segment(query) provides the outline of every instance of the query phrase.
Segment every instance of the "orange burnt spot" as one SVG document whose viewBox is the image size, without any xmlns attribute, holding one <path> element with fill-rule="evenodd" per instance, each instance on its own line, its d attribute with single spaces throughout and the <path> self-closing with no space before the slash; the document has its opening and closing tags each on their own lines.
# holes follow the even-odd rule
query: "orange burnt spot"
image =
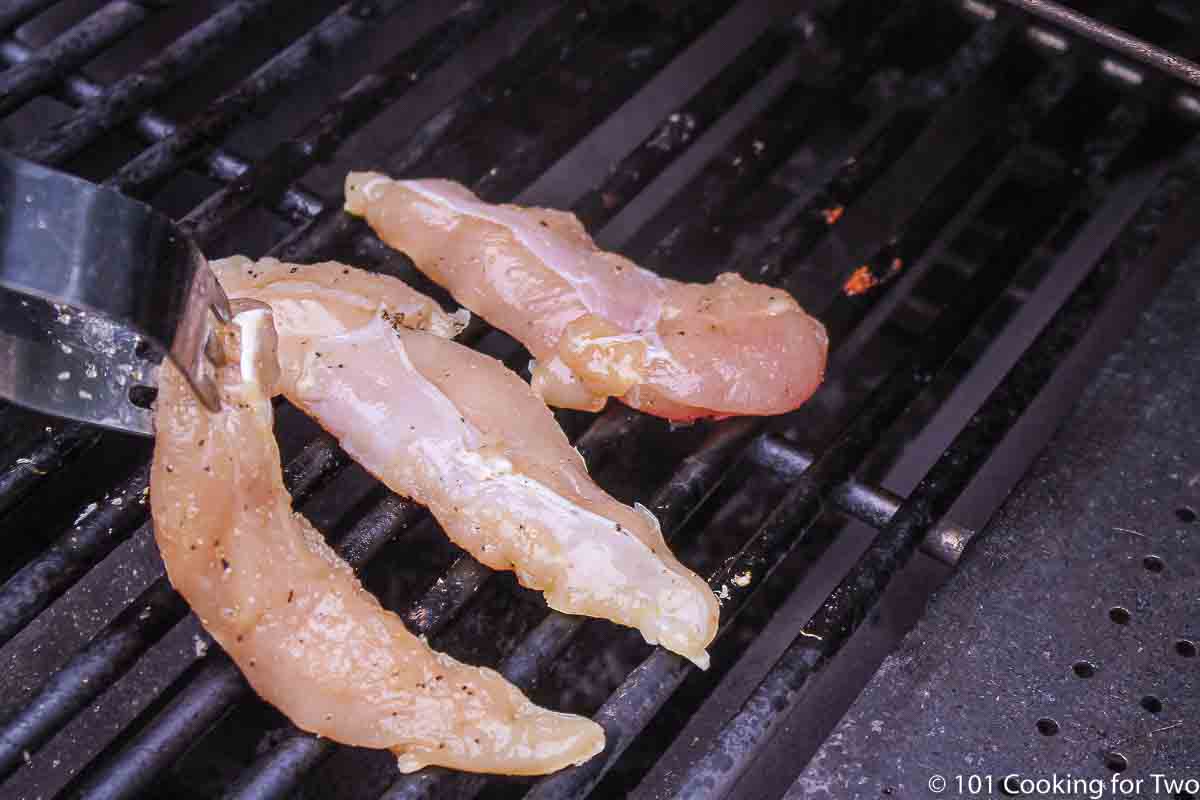
<svg viewBox="0 0 1200 800">
<path fill-rule="evenodd" d="M 825 209 L 822 212 L 825 221 L 827 225 L 833 225 L 840 219 L 844 212 L 844 207 L 840 205 Z"/>
<path fill-rule="evenodd" d="M 871 289 L 878 283 L 878 279 L 873 275 L 869 265 L 864 265 L 855 270 L 843 287 L 844 293 L 849 296 L 853 296 L 861 294 Z"/>
</svg>

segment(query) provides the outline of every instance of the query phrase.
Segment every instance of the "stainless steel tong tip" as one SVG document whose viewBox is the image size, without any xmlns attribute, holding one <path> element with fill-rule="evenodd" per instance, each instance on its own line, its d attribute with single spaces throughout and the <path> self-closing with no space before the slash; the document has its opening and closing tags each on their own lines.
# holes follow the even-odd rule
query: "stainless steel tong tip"
<svg viewBox="0 0 1200 800">
<path fill-rule="evenodd" d="M 157 360 L 164 354 L 182 372 L 202 403 L 212 411 L 221 407 L 215 372 L 221 359 L 216 327 L 230 321 L 229 302 L 196 245 L 172 221 L 146 205 L 113 191 L 0 152 L 0 394 L 14 402 L 46 413 L 144 435 L 154 435 L 149 401 L 157 384 Z"/>
</svg>

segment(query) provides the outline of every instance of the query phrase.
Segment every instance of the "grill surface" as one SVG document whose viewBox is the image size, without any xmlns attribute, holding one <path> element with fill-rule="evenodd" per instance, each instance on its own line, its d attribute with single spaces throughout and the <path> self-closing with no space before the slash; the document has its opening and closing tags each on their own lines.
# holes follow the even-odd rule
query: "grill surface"
<svg viewBox="0 0 1200 800">
<path fill-rule="evenodd" d="M 211 256 L 270 254 L 293 260 L 339 259 L 399 276 L 445 301 L 447 296 L 340 210 L 340 180 L 352 167 L 462 180 L 486 199 L 571 207 L 601 242 L 669 276 L 702 281 L 729 269 L 786 287 L 827 323 L 834 347 L 827 383 L 803 410 L 774 420 L 733 420 L 678 429 L 622 408 L 558 415 L 602 485 L 622 500 L 649 500 L 683 561 L 707 576 L 723 598 L 722 631 L 706 674 L 614 625 L 547 612 L 540 599 L 451 546 L 423 510 L 381 489 L 296 410 L 281 404 L 277 418 L 288 484 L 300 507 L 410 627 L 460 659 L 495 666 L 545 705 L 595 716 L 608 730 L 609 749 L 584 766 L 538 781 L 467 776 L 434 769 L 399 777 L 388 754 L 347 748 L 303 734 L 259 701 L 166 582 L 147 519 L 147 443 L 0 408 L 0 511 L 9 534 L 0 572 L 0 792 L 6 797 L 608 797 L 781 797 L 1019 479 L 1163 275 L 1191 249 L 1200 152 L 1191 139 L 1200 104 L 1191 81 L 1197 41 L 1191 11 L 1179 2 L 1088 4 L 1093 21 L 1031 2 L 879 4 L 857 0 L 494 2 L 211 0 L 186 4 L 89 0 L 19 0 L 0 7 L 0 145 L 119 188 L 180 217 Z M 521 370 L 528 358 L 514 341 L 476 320 L 463 340 Z M 1014 526 L 1007 515 L 1010 547 L 1045 523 Z M 810 769 L 791 791 L 801 797 L 817 773 Z M 1024 624 L 996 609 L 995 628 Z"/>
</svg>

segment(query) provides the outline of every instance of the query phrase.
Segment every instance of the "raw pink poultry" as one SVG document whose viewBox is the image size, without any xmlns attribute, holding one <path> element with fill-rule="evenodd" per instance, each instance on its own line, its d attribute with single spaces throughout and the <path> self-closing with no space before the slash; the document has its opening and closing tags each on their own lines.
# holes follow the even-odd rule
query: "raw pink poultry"
<svg viewBox="0 0 1200 800">
<path fill-rule="evenodd" d="M 214 272 L 231 297 L 256 299 L 271 304 L 279 336 L 280 392 L 337 437 L 347 453 L 394 491 L 428 506 L 448 535 L 488 567 L 514 571 L 521 584 L 543 592 L 550 607 L 566 612 L 605 618 L 638 629 L 649 643 L 662 645 L 706 667 L 707 647 L 717 631 L 719 607 L 710 587 L 670 554 L 655 516 L 641 505 L 631 508 L 611 498 L 591 480 L 582 459 L 529 386 L 499 362 L 432 332 L 453 333 L 457 324 L 428 299 L 397 280 L 332 263 L 304 267 L 267 259 L 256 262 L 237 257 L 213 263 Z"/>
<path fill-rule="evenodd" d="M 612 396 L 644 412 L 679 421 L 708 417 L 780 414 L 797 408 L 811 396 L 823 378 L 828 343 L 824 328 L 784 290 L 749 282 L 734 273 L 722 274 L 711 284 L 691 284 L 661 278 L 618 255 L 598 249 L 574 215 L 548 209 L 486 204 L 459 184 L 442 180 L 396 181 L 375 173 L 351 173 L 346 180 L 346 210 L 363 217 L 385 242 L 409 255 L 422 271 L 449 290 L 458 302 L 523 343 L 534 354 L 533 387 L 549 405 L 596 411 Z"/>
<path fill-rule="evenodd" d="M 162 366 L 151 489 L 155 535 L 172 584 L 184 595 L 208 631 L 234 659 L 256 691 L 303 729 L 346 744 L 394 750 L 403 772 L 432 764 L 479 772 L 541 774 L 587 760 L 604 746 L 603 730 L 590 720 L 539 708 L 494 671 L 465 665 L 432 650 L 361 586 L 351 570 L 303 517 L 294 512 L 282 481 L 279 452 L 273 435 L 271 398 L 279 372 L 271 314 L 262 304 L 234 301 L 241 312 L 223 338 L 228 362 L 219 372 L 223 408 L 212 414 L 197 402 L 181 376 L 169 363 Z"/>
</svg>

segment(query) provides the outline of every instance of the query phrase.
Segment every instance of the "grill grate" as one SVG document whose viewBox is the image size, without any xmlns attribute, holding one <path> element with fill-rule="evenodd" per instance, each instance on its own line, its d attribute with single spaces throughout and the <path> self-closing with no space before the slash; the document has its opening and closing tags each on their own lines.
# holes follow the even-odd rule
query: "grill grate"
<svg viewBox="0 0 1200 800">
<path fill-rule="evenodd" d="M 727 269 L 787 286 L 828 324 L 834 346 L 827 384 L 803 410 L 776 420 L 739 419 L 677 431 L 625 409 L 559 416 L 602 483 L 621 498 L 647 498 L 684 562 L 701 570 L 722 597 L 722 630 L 709 675 L 608 625 L 554 613 L 443 541 L 425 511 L 369 482 L 327 436 L 280 404 L 288 489 L 411 628 L 470 661 L 488 663 L 550 705 L 591 714 L 608 730 L 609 748 L 590 763 L 534 783 L 430 770 L 398 777 L 388 758 L 305 735 L 265 709 L 169 586 L 152 547 L 143 449 L 79 425 L 49 423 L 44 436 L 10 434 L 44 421 L 5 407 L 0 515 L 29 519 L 70 497 L 39 553 L 19 549 L 0 586 L 0 719 L 0 777 L 6 797 L 129 797 L 170 791 L 183 796 L 288 797 L 317 785 L 348 797 L 574 797 L 624 794 L 708 796 L 783 794 L 796 772 L 755 776 L 749 766 L 770 756 L 773 736 L 811 696 L 805 684 L 827 679 L 841 652 L 918 559 L 945 574 L 1004 497 L 1067 407 L 1041 413 L 1042 436 L 998 478 L 993 464 L 1049 386 L 1091 370 L 1074 355 L 1095 329 L 1120 329 L 1107 308 L 1140 291 L 1137 267 L 1161 229 L 1175 259 L 1192 240 L 1174 209 L 1196 178 L 1186 66 L 1158 79 L 1156 57 L 1133 65 L 1126 51 L 1089 49 L 1097 31 L 1067 17 L 1029 22 L 1030 4 L 916 2 L 893 10 L 859 0 L 639 2 L 399 2 L 312 3 L 312 26 L 273 40 L 268 30 L 281 1 L 215 0 L 194 25 L 178 10 L 151 3 L 24 0 L 1 9 L 0 141 L 33 160 L 67 167 L 183 214 L 183 222 L 209 252 L 264 251 L 292 261 L 334 257 L 396 274 L 445 297 L 340 210 L 338 183 L 349 166 L 459 179 L 486 198 L 573 208 L 601 241 L 666 274 L 700 281 Z M 150 30 L 175 30 L 162 50 L 148 49 L 112 83 L 94 76 L 93 58 Z M 514 341 L 476 320 L 462 339 L 520 370 L 528 357 Z M 1150 28 L 1159 6 L 1111 2 L 1097 12 L 1112 25 Z M 244 45 L 262 58 L 219 87 L 199 79 Z M 789 616 L 799 622 L 773 645 L 760 631 Z M 739 657 L 749 645 L 766 653 L 758 670 Z M 94 465 L 112 463 L 118 480 L 97 482 Z M 40 101 L 55 109 L 52 126 L 30 110 Z M 196 81 L 202 104 L 189 110 L 181 102 Z M 807 607 L 804 587 L 831 581 Z M 1191 56 L 1189 40 L 1156 43 Z M 411 29 L 399 53 L 388 39 Z"/>
</svg>

